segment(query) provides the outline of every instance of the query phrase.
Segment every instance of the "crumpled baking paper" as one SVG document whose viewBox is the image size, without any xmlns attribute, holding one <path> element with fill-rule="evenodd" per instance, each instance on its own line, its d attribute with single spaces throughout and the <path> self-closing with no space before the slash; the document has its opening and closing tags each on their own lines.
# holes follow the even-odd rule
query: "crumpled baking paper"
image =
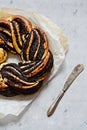
<svg viewBox="0 0 87 130">
<path fill-rule="evenodd" d="M 65 57 L 65 53 L 67 52 L 68 44 L 67 38 L 63 33 L 60 28 L 46 17 L 38 13 L 25 11 L 23 10 L 15 9 L 1 8 L 0 11 L 0 17 L 7 17 L 11 15 L 21 15 L 27 18 L 36 25 L 42 28 L 46 33 L 49 41 L 49 45 L 51 50 L 53 54 L 54 60 L 54 65 L 52 71 L 52 72 L 49 78 L 44 84 L 45 88 L 46 87 L 46 83 L 54 77 L 59 69 L 59 68 L 63 62 Z M 22 113 L 22 112 L 26 107 L 27 106 L 39 95 L 39 93 L 43 91 L 43 86 L 40 90 L 34 94 L 25 96 L 21 95 L 13 97 L 8 97 L 0 96 L 0 119 L 3 119 L 7 117 L 13 117 L 17 116 Z M 19 60 L 17 56 L 11 55 L 6 62 L 18 62 Z"/>
</svg>

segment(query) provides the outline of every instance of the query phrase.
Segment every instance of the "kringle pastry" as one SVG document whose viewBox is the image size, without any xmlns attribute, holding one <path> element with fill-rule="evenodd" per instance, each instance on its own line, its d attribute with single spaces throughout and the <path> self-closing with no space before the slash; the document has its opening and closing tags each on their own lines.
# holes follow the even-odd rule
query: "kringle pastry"
<svg viewBox="0 0 87 130">
<path fill-rule="evenodd" d="M 0 20 L 0 48 L 4 49 L 4 55 L 3 55 L 5 60 L 1 61 L 2 62 L 6 60 L 7 55 L 6 51 L 10 51 L 12 53 L 19 54 L 21 58 L 22 61 L 17 64 L 15 63 L 2 63 L 1 65 L 0 89 L 0 94 L 4 95 L 5 96 L 12 96 L 20 94 L 31 94 L 37 91 L 42 85 L 44 80 L 46 80 L 50 74 L 51 70 L 53 66 L 53 56 L 49 48 L 49 45 L 47 37 L 44 31 L 40 28 L 33 25 L 29 20 L 24 17 L 16 15 L 15 16 L 11 16 L 7 18 L 1 19 Z M 2 59 L 1 57 L 0 60 Z"/>
</svg>

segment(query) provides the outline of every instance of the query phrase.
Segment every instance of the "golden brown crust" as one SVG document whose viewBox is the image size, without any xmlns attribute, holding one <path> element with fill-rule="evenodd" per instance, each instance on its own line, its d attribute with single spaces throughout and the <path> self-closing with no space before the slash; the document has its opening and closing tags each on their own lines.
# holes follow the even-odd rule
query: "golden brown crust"
<svg viewBox="0 0 87 130">
<path fill-rule="evenodd" d="M 7 57 L 7 52 L 2 48 L 0 48 L 0 63 L 4 63 L 2 62 L 6 61 Z"/>
<path fill-rule="evenodd" d="M 29 32 L 30 34 L 32 27 L 32 25 L 30 21 L 24 17 L 19 15 L 13 15 L 7 18 L 6 19 L 6 20 L 11 22 L 12 21 L 17 20 L 15 19 L 20 19 L 24 22 L 26 27 L 27 27 L 27 29 Z"/>
</svg>

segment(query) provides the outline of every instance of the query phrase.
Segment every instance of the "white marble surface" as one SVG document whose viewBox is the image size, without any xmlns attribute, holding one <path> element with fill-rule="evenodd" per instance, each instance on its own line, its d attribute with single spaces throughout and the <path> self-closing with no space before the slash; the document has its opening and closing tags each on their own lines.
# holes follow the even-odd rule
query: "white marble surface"
<svg viewBox="0 0 87 130">
<path fill-rule="evenodd" d="M 0 0 L 0 7 L 13 7 L 20 8 L 28 10 L 32 10 L 43 14 L 48 17 L 62 28 L 62 29 L 68 37 L 69 41 L 69 50 L 66 57 L 65 61 L 56 77 L 49 83 L 47 88 L 44 88 L 44 89 L 36 100 L 32 103 L 30 107 L 27 108 L 26 112 L 23 113 L 19 118 L 14 120 L 10 123 L 3 125 L 3 122 L 0 123 L 0 130 L 29 130 L 27 129 L 34 130 L 64 130 L 78 130 L 76 129 L 83 130 L 87 130 L 87 78 L 87 28 L 87 1 L 85 0 L 33 0 Z M 46 113 L 49 106 L 53 101 L 56 97 L 63 86 L 64 83 L 68 75 L 71 71 L 74 66 L 78 64 L 79 63 L 80 63 L 84 64 L 85 68 L 84 72 L 78 77 L 67 92 L 62 100 L 59 105 L 53 116 L 49 118 L 47 117 Z M 51 83 L 51 88 L 50 86 Z"/>
</svg>

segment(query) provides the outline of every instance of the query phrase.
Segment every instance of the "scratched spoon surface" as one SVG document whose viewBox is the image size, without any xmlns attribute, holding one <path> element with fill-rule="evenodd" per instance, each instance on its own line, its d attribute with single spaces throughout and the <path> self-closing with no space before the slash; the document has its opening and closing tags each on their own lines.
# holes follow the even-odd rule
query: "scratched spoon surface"
<svg viewBox="0 0 87 130">
<path fill-rule="evenodd" d="M 66 81 L 62 90 L 58 96 L 49 108 L 47 112 L 47 115 L 48 117 L 52 115 L 54 112 L 60 101 L 64 95 L 65 93 L 68 89 L 72 83 L 80 73 L 84 70 L 84 66 L 81 64 L 79 64 L 76 66 L 75 67 L 71 73 Z"/>
</svg>

